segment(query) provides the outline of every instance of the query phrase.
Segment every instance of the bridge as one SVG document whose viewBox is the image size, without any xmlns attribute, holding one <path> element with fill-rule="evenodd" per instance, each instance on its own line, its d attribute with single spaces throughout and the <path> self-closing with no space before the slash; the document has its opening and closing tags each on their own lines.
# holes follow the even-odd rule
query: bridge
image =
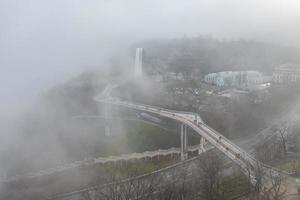
<svg viewBox="0 0 300 200">
<path fill-rule="evenodd" d="M 98 102 L 112 105 L 125 107 L 131 109 L 155 114 L 159 116 L 175 120 L 181 124 L 181 159 L 184 160 L 187 158 L 187 128 L 192 129 L 208 142 L 220 151 L 231 160 L 238 165 L 245 174 L 249 175 L 253 184 L 255 184 L 257 180 L 256 181 L 255 170 L 259 167 L 261 167 L 266 175 L 275 176 L 279 174 L 283 174 L 287 175 L 287 173 L 262 163 L 256 159 L 251 155 L 236 145 L 228 139 L 202 121 L 200 116 L 196 113 L 188 112 L 184 112 L 166 109 L 158 107 L 141 104 L 132 103 L 124 101 L 107 96 L 104 99 L 102 95 L 100 95 L 94 99 Z"/>
<path fill-rule="evenodd" d="M 257 183 L 255 171 L 258 166 L 263 169 L 265 175 L 277 176 L 279 174 L 287 175 L 287 173 L 271 167 L 260 162 L 251 155 L 236 145 L 231 141 L 202 121 L 200 116 L 196 113 L 171 110 L 153 106 L 128 102 L 113 98 L 108 95 L 100 95 L 94 98 L 97 102 L 111 105 L 124 107 L 130 109 L 154 114 L 158 116 L 175 120 L 180 124 L 181 140 L 181 146 L 180 150 L 176 149 L 170 149 L 163 151 L 159 150 L 155 152 L 147 152 L 139 154 L 124 155 L 113 157 L 93 159 L 92 163 L 103 163 L 120 161 L 120 160 L 124 161 L 132 159 L 149 157 L 172 154 L 180 154 L 182 161 L 187 160 L 188 151 L 205 151 L 203 145 L 205 140 L 208 142 L 240 167 L 243 172 L 250 177 L 252 184 Z M 69 165 L 63 166 L 41 171 L 36 174 L 31 175 L 32 178 L 39 176 L 51 174 L 55 171 L 62 171 L 71 168 L 91 163 L 90 160 L 86 160 L 82 163 L 72 163 Z M 188 149 L 188 143 L 187 139 L 188 129 L 194 130 L 201 138 L 200 146 L 196 146 Z M 67 194 L 59 195 L 48 199 L 62 199 L 71 197 L 75 195 L 99 189 L 99 187 L 95 186 L 72 192 Z M 134 177 L 128 181 L 137 180 L 141 178 L 147 177 L 148 176 Z M 264 177 L 263 183 L 268 186 L 268 177 Z M 127 183 L 128 179 L 121 182 Z M 170 175 L 166 176 L 170 178 Z"/>
<path fill-rule="evenodd" d="M 181 159 L 184 160 L 181 164 L 183 168 L 187 167 L 186 163 L 190 162 L 187 158 L 187 153 L 189 149 L 187 143 L 187 130 L 192 129 L 201 137 L 201 141 L 206 141 L 208 142 L 240 167 L 243 172 L 248 176 L 253 184 L 257 182 L 255 169 L 259 167 L 264 170 L 263 184 L 267 186 L 270 182 L 269 177 L 281 174 L 287 175 L 288 174 L 272 167 L 264 164 L 257 160 L 251 155 L 236 145 L 228 139 L 202 121 L 200 116 L 196 113 L 171 110 L 158 107 L 128 102 L 113 98 L 108 95 L 100 95 L 94 98 L 97 102 L 117 106 L 119 106 L 131 109 L 150 113 L 177 121 L 180 125 L 181 139 L 181 146 L 180 151 L 176 150 L 181 155 Z M 102 190 L 106 191 L 108 186 L 116 184 L 120 187 L 124 184 L 135 182 L 140 183 L 140 180 L 161 172 L 159 171 L 137 177 L 130 178 L 116 183 L 110 183 L 107 185 L 90 187 L 64 194 L 55 196 L 48 199 L 72 199 L 84 194 L 95 195 L 97 190 Z M 170 181 L 182 181 L 178 179 L 171 180 L 173 176 L 169 173 L 169 169 L 175 169 L 175 166 L 162 170 L 162 172 L 166 172 L 165 179 Z M 201 142 L 200 147 L 195 147 L 195 150 L 205 151 Z M 160 188 L 163 185 L 158 184 Z M 106 161 L 99 161 L 102 162 Z"/>
</svg>

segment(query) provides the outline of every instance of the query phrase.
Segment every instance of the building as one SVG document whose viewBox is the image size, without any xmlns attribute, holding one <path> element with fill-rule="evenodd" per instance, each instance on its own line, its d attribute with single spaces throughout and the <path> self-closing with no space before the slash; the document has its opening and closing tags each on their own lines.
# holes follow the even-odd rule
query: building
<svg viewBox="0 0 300 200">
<path fill-rule="evenodd" d="M 181 73 L 168 72 L 164 74 L 164 79 L 169 80 L 184 80 L 184 77 L 182 73 Z"/>
<path fill-rule="evenodd" d="M 263 83 L 263 77 L 262 73 L 255 71 L 248 71 L 244 72 L 245 74 L 245 83 L 248 85 L 255 85 Z"/>
<path fill-rule="evenodd" d="M 240 72 L 228 71 L 224 71 L 226 72 L 221 72 L 208 74 L 204 77 L 204 81 L 207 83 L 219 86 L 220 87 L 233 87 L 239 85 L 240 80 L 239 73 Z"/>
<path fill-rule="evenodd" d="M 204 77 L 204 81 L 207 83 L 219 86 L 220 87 L 234 87 L 245 88 L 250 87 L 254 85 L 258 85 L 264 83 L 265 83 L 271 80 L 271 77 L 265 76 L 261 73 L 257 71 L 224 71 L 226 72 L 221 72 L 208 74 Z"/>
<path fill-rule="evenodd" d="M 273 81 L 274 83 L 283 84 L 292 84 L 296 83 L 300 81 L 300 66 L 297 66 L 289 64 L 285 64 L 277 68 L 275 68 L 275 70 L 273 74 Z"/>
</svg>

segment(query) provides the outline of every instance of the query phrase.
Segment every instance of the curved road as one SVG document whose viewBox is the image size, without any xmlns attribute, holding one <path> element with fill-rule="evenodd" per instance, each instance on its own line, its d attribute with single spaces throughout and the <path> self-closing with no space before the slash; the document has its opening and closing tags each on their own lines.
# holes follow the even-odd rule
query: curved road
<svg viewBox="0 0 300 200">
<path fill-rule="evenodd" d="M 102 95 L 98 95 L 100 96 L 94 98 L 96 101 L 113 105 L 126 107 L 132 109 L 153 113 L 157 114 L 157 115 L 175 120 L 189 127 L 205 139 L 223 153 L 234 162 L 241 167 L 244 173 L 250 173 L 253 182 L 255 182 L 255 176 L 254 170 L 258 165 L 263 167 L 264 171 L 268 174 L 276 175 L 283 172 L 276 169 L 266 165 L 262 163 L 257 160 L 251 155 L 247 153 L 228 139 L 204 123 L 196 120 L 199 115 L 195 113 L 187 113 L 164 109 L 158 107 L 140 104 L 135 104 L 123 101 L 106 96 L 104 99 Z"/>
</svg>

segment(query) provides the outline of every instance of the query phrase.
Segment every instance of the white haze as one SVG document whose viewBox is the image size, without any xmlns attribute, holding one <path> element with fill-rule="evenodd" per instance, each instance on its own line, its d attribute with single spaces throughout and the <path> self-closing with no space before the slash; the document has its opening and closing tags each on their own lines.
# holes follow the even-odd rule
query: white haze
<svg viewBox="0 0 300 200">
<path fill-rule="evenodd" d="M 176 0 L 153 0 L 149 1 L 133 0 L 89 0 L 85 1 L 75 0 L 1 0 L 0 5 L 0 86 L 1 95 L 0 102 L 1 116 L 5 117 L 21 108 L 27 103 L 32 101 L 39 91 L 44 90 L 77 74 L 87 68 L 92 68 L 104 66 L 108 57 L 126 49 L 129 44 L 138 40 L 161 37 L 167 38 L 174 37 L 205 35 L 211 35 L 218 38 L 233 39 L 244 38 L 261 40 L 298 46 L 300 42 L 298 38 L 300 21 L 300 2 L 296 0 L 283 1 L 277 0 L 193 0 L 186 1 Z"/>
<path fill-rule="evenodd" d="M 0 90 L 1 94 L 0 103 L 0 133 L 1 141 L 7 143 L 15 143 L 15 136 L 11 136 L 12 127 L 16 128 L 16 124 L 8 124 L 10 118 L 21 111 L 25 107 L 33 102 L 39 93 L 45 91 L 55 85 L 73 77 L 86 69 L 95 68 L 104 68 L 107 62 L 111 56 L 117 57 L 121 54 L 126 55 L 126 51 L 129 45 L 136 41 L 154 38 L 171 38 L 187 36 L 209 35 L 222 39 L 236 39 L 243 38 L 284 44 L 296 46 L 300 46 L 300 41 L 298 37 L 300 33 L 300 2 L 296 0 L 283 1 L 275 0 L 192 0 L 185 1 L 179 0 L 154 0 L 148 1 L 134 0 L 27 0 L 0 0 Z M 130 66 L 124 66 L 130 70 Z"/>
</svg>

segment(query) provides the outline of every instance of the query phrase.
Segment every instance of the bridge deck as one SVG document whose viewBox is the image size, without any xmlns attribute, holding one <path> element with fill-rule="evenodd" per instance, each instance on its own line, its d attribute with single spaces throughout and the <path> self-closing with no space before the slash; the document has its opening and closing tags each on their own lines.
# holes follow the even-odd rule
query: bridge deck
<svg viewBox="0 0 300 200">
<path fill-rule="evenodd" d="M 99 102 L 106 103 L 114 105 L 121 106 L 133 109 L 147 112 L 154 113 L 160 116 L 172 119 L 184 124 L 192 129 L 223 153 L 240 167 L 246 173 L 250 173 L 251 178 L 255 179 L 254 174 L 255 176 L 254 169 L 259 165 L 262 167 L 266 174 L 271 174 L 275 175 L 282 172 L 277 169 L 270 166 L 264 164 L 255 159 L 254 157 L 243 150 L 228 139 L 206 124 L 202 122 L 198 122 L 194 119 L 200 116 L 196 113 L 176 111 L 147 105 L 130 103 L 125 101 L 121 101 L 110 97 L 108 98 L 96 98 L 95 100 Z"/>
</svg>

